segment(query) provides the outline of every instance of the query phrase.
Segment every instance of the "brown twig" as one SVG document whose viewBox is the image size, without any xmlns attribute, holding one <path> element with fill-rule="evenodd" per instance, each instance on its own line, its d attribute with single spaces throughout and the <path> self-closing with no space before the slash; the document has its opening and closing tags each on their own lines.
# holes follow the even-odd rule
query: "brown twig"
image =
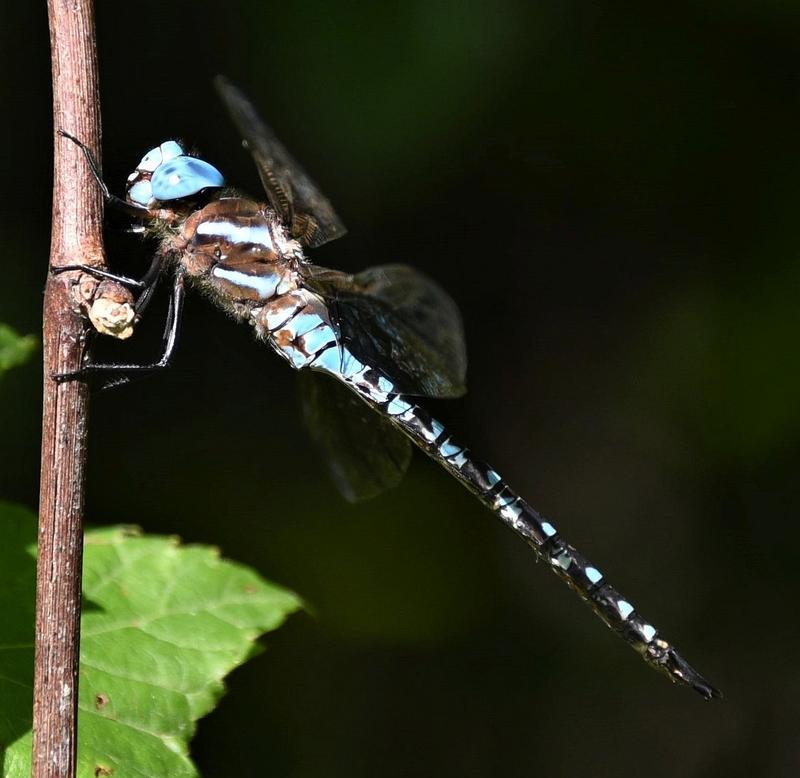
<svg viewBox="0 0 800 778">
<path fill-rule="evenodd" d="M 44 355 L 44 387 L 37 583 L 36 638 L 33 727 L 33 778 L 60 778 L 75 775 L 77 740 L 77 701 L 82 550 L 82 522 L 87 425 L 88 394 L 85 382 L 55 382 L 53 375 L 77 370 L 82 364 L 88 326 L 76 298 L 76 273 L 50 275 L 45 290 L 43 333 Z M 98 154 L 100 132 L 99 99 L 92 0 L 48 0 L 54 105 L 54 129 L 67 128 Z M 77 146 L 55 134 L 54 181 L 50 267 L 74 264 L 104 264 L 102 237 L 102 199 Z"/>
</svg>

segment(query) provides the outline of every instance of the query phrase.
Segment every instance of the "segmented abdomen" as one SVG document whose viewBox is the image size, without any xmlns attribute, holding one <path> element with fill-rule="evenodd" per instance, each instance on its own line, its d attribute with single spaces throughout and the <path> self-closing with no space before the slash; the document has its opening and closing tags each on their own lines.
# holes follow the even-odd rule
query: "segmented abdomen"
<svg viewBox="0 0 800 778">
<path fill-rule="evenodd" d="M 444 426 L 408 397 L 395 392 L 393 382 L 377 370 L 360 362 L 338 341 L 324 302 L 305 289 L 273 300 L 258 313 L 257 326 L 277 350 L 296 368 L 308 367 L 326 372 L 341 380 L 377 411 L 387 417 L 417 445 L 469 489 L 489 509 L 527 543 L 554 572 L 585 600 L 606 625 L 622 637 L 653 667 L 664 673 L 672 680 L 692 687 L 708 700 L 722 695 L 688 664 L 654 627 L 637 612 L 632 604 L 607 582 L 600 570 L 561 537 L 554 527 L 512 490 L 496 471 L 472 455 L 468 449 L 454 439 Z"/>
<path fill-rule="evenodd" d="M 603 622 L 633 647 L 651 666 L 667 675 L 672 681 L 690 686 L 708 700 L 722 695 L 710 684 L 681 657 L 671 644 L 661 637 L 655 627 L 642 617 L 630 602 L 606 581 L 600 570 L 561 537 L 554 527 L 512 490 L 496 471 L 472 455 L 467 448 L 455 440 L 444 426 L 408 397 L 392 392 L 391 382 L 368 367 L 350 376 L 341 376 L 343 380 L 371 405 L 387 416 L 423 450 L 466 486 L 488 508 L 518 535 L 526 541 L 534 551 L 554 572 L 586 601 Z"/>
</svg>

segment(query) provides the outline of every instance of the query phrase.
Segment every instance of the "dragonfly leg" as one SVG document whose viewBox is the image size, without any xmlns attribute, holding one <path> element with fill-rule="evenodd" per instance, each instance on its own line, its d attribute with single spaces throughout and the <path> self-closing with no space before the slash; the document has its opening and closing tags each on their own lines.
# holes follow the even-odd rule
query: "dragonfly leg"
<svg viewBox="0 0 800 778">
<path fill-rule="evenodd" d="M 139 318 L 151 300 L 160 279 L 166 257 L 163 253 L 159 251 L 154 256 L 150 266 L 140 281 L 143 291 L 137 299 L 134 308 L 137 316 Z M 181 273 L 176 273 L 176 284 L 178 278 L 180 278 L 181 288 L 181 303 L 182 305 L 183 283 L 183 277 Z M 174 301 L 175 295 L 174 290 L 170 301 Z"/>
<path fill-rule="evenodd" d="M 53 379 L 59 382 L 90 379 L 97 377 L 102 379 L 102 388 L 108 388 L 127 382 L 131 377 L 164 369 L 171 365 L 178 339 L 183 308 L 184 296 L 184 279 L 182 273 L 176 273 L 174 280 L 162 341 L 162 353 L 157 361 L 142 364 L 130 363 L 113 363 L 103 364 L 88 362 L 78 370 L 54 375 Z"/>
<path fill-rule="evenodd" d="M 69 271 L 80 271 L 99 279 L 114 281 L 124 286 L 128 286 L 142 291 L 135 303 L 135 311 L 138 317 L 142 313 L 149 303 L 156 288 L 164 265 L 165 256 L 159 251 L 154 256 L 148 269 L 141 279 L 135 279 L 96 267 L 85 265 L 68 265 L 51 269 L 50 273 L 57 274 Z"/>
<path fill-rule="evenodd" d="M 72 271 L 80 271 L 99 279 L 114 281 L 124 286 L 128 286 L 137 289 L 141 289 L 145 287 L 144 280 L 138 280 L 93 266 L 88 265 L 74 264 L 51 268 L 50 272 L 55 275 L 65 272 Z"/>
<path fill-rule="evenodd" d="M 135 205 L 113 194 L 103 179 L 99 164 L 92 153 L 84 143 L 74 136 L 62 129 L 58 129 L 58 133 L 78 146 L 84 154 L 90 169 L 101 191 L 104 200 L 107 205 L 115 208 L 135 218 L 147 220 L 156 218 L 156 214 L 144 207 Z"/>
</svg>

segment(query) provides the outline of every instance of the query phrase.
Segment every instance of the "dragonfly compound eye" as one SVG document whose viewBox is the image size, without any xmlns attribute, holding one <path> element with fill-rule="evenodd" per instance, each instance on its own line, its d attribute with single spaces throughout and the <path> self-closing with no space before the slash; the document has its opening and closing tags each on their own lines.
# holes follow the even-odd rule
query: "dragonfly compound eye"
<svg viewBox="0 0 800 778">
<path fill-rule="evenodd" d="M 136 173 L 132 174 L 135 177 L 137 173 L 152 173 L 162 164 L 176 158 L 186 154 L 184 148 L 177 141 L 167 141 L 150 150 L 142 159 L 136 169 Z"/>
<path fill-rule="evenodd" d="M 181 156 L 157 166 L 151 177 L 152 195 L 156 200 L 167 201 L 192 196 L 207 188 L 218 188 L 224 186 L 224 179 L 221 173 L 214 167 L 205 161 L 190 156 Z"/>
<path fill-rule="evenodd" d="M 208 188 L 218 188 L 224 186 L 224 179 L 221 173 L 207 162 L 187 155 L 183 147 L 177 141 L 167 141 L 152 149 L 143 157 L 136 169 L 128 178 L 127 189 L 127 201 L 146 208 L 153 208 L 159 201 L 164 202 L 192 196 Z"/>
<path fill-rule="evenodd" d="M 146 208 L 152 207 L 155 202 L 151 181 L 154 171 L 164 164 L 185 155 L 185 149 L 176 141 L 167 141 L 147 152 L 141 160 L 136 169 L 128 178 L 127 189 L 127 201 Z"/>
</svg>

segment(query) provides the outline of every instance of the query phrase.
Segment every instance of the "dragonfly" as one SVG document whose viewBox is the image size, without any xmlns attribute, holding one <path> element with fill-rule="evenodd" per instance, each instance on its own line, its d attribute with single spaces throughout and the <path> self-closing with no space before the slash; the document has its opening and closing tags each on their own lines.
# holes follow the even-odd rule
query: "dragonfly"
<svg viewBox="0 0 800 778">
<path fill-rule="evenodd" d="M 126 212 L 138 229 L 159 240 L 150 268 L 140 280 L 101 269 L 79 266 L 85 273 L 120 283 L 134 292 L 136 317 L 141 316 L 161 278 L 172 277 L 161 356 L 150 364 L 85 363 L 78 371 L 58 376 L 59 380 L 83 380 L 100 375 L 111 383 L 170 366 L 177 342 L 186 286 L 196 288 L 224 311 L 252 327 L 256 336 L 299 373 L 304 418 L 342 494 L 351 501 L 372 497 L 399 483 L 409 465 L 413 443 L 470 491 L 490 511 L 531 547 L 534 553 L 651 666 L 676 683 L 690 687 L 708 700 L 722 696 L 604 576 L 498 474 L 420 405 L 420 398 L 457 398 L 465 393 L 466 355 L 460 312 L 451 297 L 434 281 L 408 265 L 390 264 L 351 274 L 318 266 L 309 260 L 305 252 L 345 235 L 346 229 L 327 198 L 285 148 L 242 91 L 222 76 L 214 84 L 255 164 L 267 199 L 252 199 L 228 187 L 220 170 L 171 139 L 150 150 L 128 178 L 125 199 L 111 194 L 89 149 L 66 131 L 60 133 L 81 148 L 107 203 Z"/>
</svg>

